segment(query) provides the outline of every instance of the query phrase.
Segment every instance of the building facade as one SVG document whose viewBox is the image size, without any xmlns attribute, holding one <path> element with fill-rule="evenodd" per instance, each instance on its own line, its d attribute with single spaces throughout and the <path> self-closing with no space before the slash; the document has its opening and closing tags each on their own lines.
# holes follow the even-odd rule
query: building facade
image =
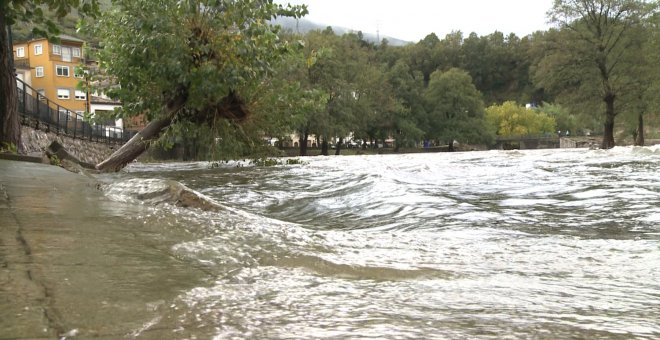
<svg viewBox="0 0 660 340">
<path fill-rule="evenodd" d="M 24 42 L 15 42 L 13 49 L 17 78 L 22 80 L 32 87 L 41 95 L 46 97 L 53 103 L 62 107 L 78 113 L 89 112 L 90 109 L 87 92 L 78 89 L 78 83 L 85 78 L 82 73 L 76 74 L 76 69 L 84 63 L 83 48 L 84 41 L 67 35 L 60 35 L 60 43 L 53 43 L 44 38 L 36 39 Z"/>
</svg>

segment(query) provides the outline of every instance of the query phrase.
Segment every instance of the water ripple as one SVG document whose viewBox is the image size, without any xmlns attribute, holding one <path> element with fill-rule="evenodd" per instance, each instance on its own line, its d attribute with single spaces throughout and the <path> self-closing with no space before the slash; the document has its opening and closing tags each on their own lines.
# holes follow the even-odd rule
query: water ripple
<svg viewBox="0 0 660 340">
<path fill-rule="evenodd" d="M 210 273 L 208 284 L 185 291 L 173 300 L 171 312 L 162 320 L 175 320 L 185 326 L 177 336 L 184 338 L 202 334 L 224 338 L 575 338 L 656 338 L 660 336 L 660 187 L 660 147 L 601 150 L 556 150 L 311 158 L 307 164 L 292 166 L 207 169 L 197 165 L 158 167 L 137 167 L 122 176 L 145 178 L 156 176 L 177 180 L 219 201 L 227 210 L 213 213 L 167 208 L 150 217 L 171 228 L 180 228 L 192 235 L 171 247 L 172 256 L 204 268 Z"/>
</svg>

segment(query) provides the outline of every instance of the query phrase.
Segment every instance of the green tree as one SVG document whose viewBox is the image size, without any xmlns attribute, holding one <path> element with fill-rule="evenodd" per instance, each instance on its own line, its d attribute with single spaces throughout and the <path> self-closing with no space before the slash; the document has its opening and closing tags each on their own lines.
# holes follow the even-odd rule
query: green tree
<svg viewBox="0 0 660 340">
<path fill-rule="evenodd" d="M 337 83 L 341 78 L 341 63 L 338 58 L 342 55 L 337 52 L 340 44 L 339 37 L 335 35 L 331 28 L 326 28 L 326 30 L 309 32 L 305 38 L 305 71 L 301 78 L 309 87 L 327 94 L 320 106 L 308 112 L 299 128 L 300 142 L 300 155 L 305 157 L 309 134 L 322 139 L 323 147 L 323 154 L 327 154 L 328 150 L 327 143 L 328 136 L 335 130 L 333 118 L 330 113 L 331 101 L 335 102 L 331 105 L 337 105 L 337 99 L 339 95 L 337 91 Z"/>
<path fill-rule="evenodd" d="M 529 64 L 526 60 L 523 43 L 514 33 L 506 36 L 497 31 L 487 36 L 478 37 L 474 32 L 465 40 L 462 47 L 463 63 L 461 67 L 470 73 L 478 90 L 484 94 L 485 100 L 487 104 L 500 103 L 509 100 L 516 100 L 523 95 L 523 91 L 529 83 Z"/>
<path fill-rule="evenodd" d="M 142 153 L 164 130 L 174 123 L 174 128 L 167 130 L 174 133 L 178 124 L 208 125 L 220 133 L 241 137 L 245 129 L 236 122 L 250 122 L 250 103 L 258 94 L 259 85 L 271 74 L 273 68 L 289 50 L 288 44 L 278 39 L 278 27 L 271 25 L 269 21 L 277 16 L 299 17 L 307 12 L 304 7 L 284 7 L 269 0 L 214 1 L 208 0 L 188 1 L 166 0 L 117 0 L 114 8 L 97 21 L 94 32 L 101 42 L 99 56 L 100 66 L 105 72 L 106 93 L 122 101 L 125 117 L 146 114 L 150 122 L 148 126 L 105 161 L 96 166 L 101 170 L 108 171 L 119 169 Z M 221 136 L 217 139 L 228 140 L 233 136 Z M 248 135 L 245 139 L 248 144 L 251 139 Z"/>
<path fill-rule="evenodd" d="M 344 137 L 352 132 L 358 135 L 365 132 L 368 125 L 378 116 L 389 109 L 393 104 L 389 89 L 377 64 L 374 64 L 375 56 L 375 46 L 365 43 L 357 34 L 346 34 L 342 36 L 337 36 L 331 31 L 327 30 L 322 32 L 310 32 L 307 37 L 310 52 L 315 58 L 309 70 L 310 83 L 329 95 L 326 109 L 311 116 L 307 129 L 321 139 L 322 155 L 328 155 L 328 142 L 333 138 L 337 138 L 336 155 L 340 152 Z"/>
<path fill-rule="evenodd" d="M 593 119 L 585 123 L 580 120 L 567 109 L 559 104 L 544 103 L 541 109 L 541 111 L 547 114 L 555 120 L 556 124 L 556 131 L 568 132 L 572 134 L 581 134 L 592 130 L 594 125 Z M 594 118 L 587 116 L 583 118 Z"/>
<path fill-rule="evenodd" d="M 533 136 L 554 133 L 556 125 L 555 118 L 539 110 L 533 109 L 529 109 L 512 101 L 508 101 L 500 105 L 495 105 L 491 106 L 486 109 L 486 118 L 489 124 L 497 129 L 496 135 L 507 137 L 514 136 Z"/>
<path fill-rule="evenodd" d="M 388 83 L 392 88 L 392 93 L 397 99 L 401 105 L 399 110 L 392 119 L 396 138 L 396 144 L 397 148 L 404 144 L 411 145 L 420 140 L 423 136 L 423 132 L 420 126 L 424 126 L 426 117 L 423 105 L 423 77 L 421 73 L 412 71 L 407 63 L 403 60 L 399 60 L 387 73 L 388 79 Z"/>
<path fill-rule="evenodd" d="M 554 89 L 565 100 L 584 108 L 605 106 L 602 114 L 604 123 L 603 148 L 610 148 L 615 146 L 614 134 L 615 118 L 620 112 L 617 108 L 618 101 L 625 97 L 624 93 L 634 89 L 628 74 L 630 66 L 638 62 L 641 42 L 638 35 L 641 22 L 658 9 L 658 1 L 649 2 L 638 0 L 583 0 L 579 1 L 555 0 L 553 7 L 549 13 L 550 19 L 559 26 L 560 30 L 550 35 L 548 53 L 537 68 L 536 79 L 543 86 Z M 601 106 L 594 102 L 592 98 L 600 98 Z"/>
<path fill-rule="evenodd" d="M 432 73 L 439 68 L 440 59 L 437 54 L 440 41 L 435 33 L 431 33 L 412 47 L 408 54 L 410 59 L 409 64 L 414 69 L 419 71 L 423 74 L 425 87 L 428 85 Z"/>
<path fill-rule="evenodd" d="M 11 26 L 19 23 L 33 27 L 32 33 L 39 36 L 51 36 L 59 33 L 59 29 L 54 20 L 65 16 L 73 10 L 78 10 L 81 15 L 93 15 L 98 13 L 98 0 L 83 1 L 79 0 L 12 0 L 0 0 L 0 139 L 0 145 L 5 144 L 20 147 L 20 122 L 17 107 L 17 94 L 16 79 L 13 64 L 13 53 L 11 43 Z"/>
<path fill-rule="evenodd" d="M 631 86 L 632 90 L 625 93 L 622 101 L 625 105 L 621 109 L 624 115 L 624 120 L 627 126 L 626 131 L 632 131 L 633 143 L 638 146 L 643 146 L 645 143 L 645 121 L 657 119 L 660 106 L 660 69 L 657 67 L 660 62 L 660 20 L 660 13 L 656 13 L 653 17 L 643 23 L 642 29 L 638 33 L 643 42 L 642 48 L 637 52 L 641 55 L 638 62 L 630 67 L 627 75 L 630 79 Z"/>
<path fill-rule="evenodd" d="M 424 94 L 427 105 L 428 119 L 427 137 L 447 142 L 451 151 L 453 148 L 453 141 L 457 140 L 466 143 L 491 143 L 493 138 L 493 131 L 489 129 L 484 118 L 484 107 L 481 94 L 475 87 L 469 74 L 464 70 L 453 68 L 445 72 L 437 71 L 432 74 L 429 85 Z"/>
</svg>

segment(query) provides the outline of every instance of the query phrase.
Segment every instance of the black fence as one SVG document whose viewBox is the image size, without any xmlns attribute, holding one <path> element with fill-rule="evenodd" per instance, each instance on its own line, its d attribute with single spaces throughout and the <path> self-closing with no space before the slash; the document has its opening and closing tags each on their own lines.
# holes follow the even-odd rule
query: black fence
<svg viewBox="0 0 660 340">
<path fill-rule="evenodd" d="M 32 118 L 39 124 L 45 125 L 49 131 L 75 138 L 99 142 L 114 143 L 122 144 L 129 140 L 135 133 L 123 130 L 122 128 L 112 125 L 104 125 L 91 123 L 81 114 L 63 107 L 58 104 L 51 101 L 47 98 L 21 80 L 17 78 L 18 94 L 18 109 L 24 118 Z"/>
</svg>

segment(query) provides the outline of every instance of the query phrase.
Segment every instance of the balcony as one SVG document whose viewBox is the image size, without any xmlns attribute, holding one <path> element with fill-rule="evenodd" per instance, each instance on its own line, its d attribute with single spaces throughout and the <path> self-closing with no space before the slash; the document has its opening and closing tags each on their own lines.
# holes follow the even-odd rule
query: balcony
<svg viewBox="0 0 660 340">
<path fill-rule="evenodd" d="M 15 59 L 14 62 L 14 67 L 17 69 L 30 69 L 30 66 L 29 59 L 25 58 L 20 58 L 22 59 Z"/>
</svg>

